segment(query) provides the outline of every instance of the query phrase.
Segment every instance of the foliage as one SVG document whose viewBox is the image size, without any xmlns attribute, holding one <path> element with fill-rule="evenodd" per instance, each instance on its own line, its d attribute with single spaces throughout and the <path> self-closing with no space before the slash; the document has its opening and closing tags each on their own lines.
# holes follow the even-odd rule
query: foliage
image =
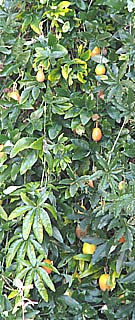
<svg viewBox="0 0 135 320">
<path fill-rule="evenodd" d="M 135 8 L 135 0 L 102 0 L 89 1 L 83 0 L 67 1 L 35 0 L 31 2 L 25 0 L 21 1 L 1 0 L 0 5 L 0 51 L 1 55 L 0 66 L 0 190 L 0 266 L 1 273 L 0 282 L 0 307 L 1 319 L 22 319 L 22 311 L 25 307 L 25 319 L 45 319 L 58 320 L 111 319 L 127 320 L 135 318 L 135 304 L 134 300 L 135 284 L 135 239 L 134 213 L 135 201 L 135 50 L 134 34 L 135 30 L 134 12 Z M 105 273 L 109 274 L 109 283 L 111 290 L 102 292 L 99 286 L 99 277 Z M 92 255 L 82 253 L 83 243 L 96 244 L 96 249 Z M 94 127 L 100 127 L 103 137 L 97 142 L 92 140 L 92 131 Z M 96 75 L 95 70 L 98 64 L 104 64 L 106 71 L 104 75 Z M 76 225 L 86 234 L 80 238 L 76 236 Z M 100 54 L 90 56 L 94 47 L 100 48 Z M 50 267 L 52 271 L 50 276 L 42 266 Z M 50 265 L 42 261 L 47 258 L 54 262 Z M 37 81 L 36 74 L 40 70 L 41 79 Z M 123 236 L 125 240 L 123 243 L 118 240 Z M 17 284 L 21 280 L 21 289 Z"/>
</svg>

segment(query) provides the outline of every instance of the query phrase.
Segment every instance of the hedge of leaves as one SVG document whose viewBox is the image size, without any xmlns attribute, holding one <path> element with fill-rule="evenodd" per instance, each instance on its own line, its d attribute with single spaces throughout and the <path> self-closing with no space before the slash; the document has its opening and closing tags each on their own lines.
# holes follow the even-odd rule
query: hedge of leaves
<svg viewBox="0 0 135 320">
<path fill-rule="evenodd" d="M 35 1 L 1 0 L 0 5 L 0 173 L 0 306 L 1 319 L 18 319 L 76 320 L 93 319 L 124 320 L 135 319 L 135 246 L 135 108 L 135 0 L 76 0 L 72 1 L 45 0 Z M 99 276 L 105 273 L 109 274 L 109 284 L 111 289 L 104 292 L 99 288 Z M 82 254 L 83 242 L 97 245 L 94 254 Z M 92 129 L 97 126 L 101 129 L 102 139 L 97 142 L 92 139 Z M 104 64 L 107 73 L 100 76 L 96 75 L 95 70 L 97 64 Z M 45 76 L 44 82 L 38 82 L 36 76 L 39 69 Z M 100 48 L 100 54 L 92 56 L 91 51 L 96 47 Z M 50 275 L 42 267 L 49 266 L 52 271 Z M 44 262 L 44 258 L 54 262 L 51 266 Z"/>
</svg>

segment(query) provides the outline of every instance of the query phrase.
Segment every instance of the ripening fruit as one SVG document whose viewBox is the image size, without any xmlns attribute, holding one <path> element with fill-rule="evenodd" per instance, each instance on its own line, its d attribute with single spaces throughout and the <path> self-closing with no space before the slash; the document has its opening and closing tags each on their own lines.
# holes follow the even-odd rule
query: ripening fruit
<svg viewBox="0 0 135 320">
<path fill-rule="evenodd" d="M 0 152 L 0 158 L 2 158 L 3 157 L 5 153 L 1 151 Z"/>
<path fill-rule="evenodd" d="M 42 69 L 39 69 L 36 75 L 36 78 L 37 82 L 44 82 L 45 78 L 45 75 Z"/>
<path fill-rule="evenodd" d="M 124 294 L 120 294 L 119 297 L 121 299 L 121 303 L 124 304 L 126 303 L 126 300 L 123 298 L 125 298 L 125 294 L 123 293 Z"/>
<path fill-rule="evenodd" d="M 97 96 L 99 96 L 97 97 L 103 100 L 104 100 L 104 91 L 100 90 L 102 91 L 99 91 Z"/>
<path fill-rule="evenodd" d="M 100 128 L 96 127 L 95 127 L 92 132 L 92 140 L 96 141 L 96 142 L 100 141 L 102 137 L 102 133 Z"/>
<path fill-rule="evenodd" d="M 100 54 L 100 48 L 96 46 L 97 47 L 93 47 L 95 48 L 91 51 L 91 57 L 93 57 Z"/>
<path fill-rule="evenodd" d="M 121 190 L 125 191 L 126 183 L 127 185 L 126 181 L 122 180 L 123 181 L 120 181 L 118 185 L 118 189 Z"/>
<path fill-rule="evenodd" d="M 4 145 L 2 144 L 0 144 L 0 151 L 2 151 L 4 147 Z"/>
<path fill-rule="evenodd" d="M 123 243 L 127 241 L 126 240 L 124 236 L 120 236 L 122 237 L 118 240 L 119 243 Z"/>
<path fill-rule="evenodd" d="M 94 244 L 84 243 L 83 246 L 82 250 L 83 254 L 93 254 L 94 253 L 96 249 L 96 245 Z"/>
<path fill-rule="evenodd" d="M 110 274 L 102 274 L 99 279 L 99 286 L 102 291 L 110 290 L 110 286 L 108 285 L 109 275 Z"/>
<path fill-rule="evenodd" d="M 96 75 L 100 76 L 105 74 L 106 73 L 106 69 L 104 65 L 102 64 L 97 64 L 97 67 L 96 65 L 95 71 Z"/>
<path fill-rule="evenodd" d="M 43 269 L 49 274 L 51 274 L 52 270 L 48 267 L 42 266 Z M 53 264 L 51 260 L 49 259 L 45 259 L 42 261 L 48 264 L 52 264 L 51 265 Z"/>
<path fill-rule="evenodd" d="M 9 97 L 19 102 L 20 100 L 20 95 L 18 91 L 19 90 L 14 90 L 16 91 L 9 92 L 8 95 Z"/>
<path fill-rule="evenodd" d="M 89 180 L 88 183 L 88 185 L 92 188 L 94 188 L 94 184 L 93 180 Z"/>
<path fill-rule="evenodd" d="M 80 239 L 84 237 L 88 234 L 89 229 L 88 226 L 84 229 L 81 229 L 79 225 L 77 225 L 75 231 L 76 236 L 79 240 Z"/>
</svg>

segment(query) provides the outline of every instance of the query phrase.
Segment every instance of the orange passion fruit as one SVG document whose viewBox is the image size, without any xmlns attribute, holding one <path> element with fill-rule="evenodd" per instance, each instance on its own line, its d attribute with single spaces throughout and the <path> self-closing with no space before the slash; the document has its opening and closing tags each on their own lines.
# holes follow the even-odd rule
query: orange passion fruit
<svg viewBox="0 0 135 320">
<path fill-rule="evenodd" d="M 85 242 L 83 245 L 83 246 L 82 250 L 83 254 L 93 254 L 94 253 L 96 249 L 96 245 L 94 244 L 90 244 Z"/>
<path fill-rule="evenodd" d="M 121 236 L 119 240 L 118 241 L 119 243 L 123 243 L 127 241 L 126 240 L 124 236 Z"/>
<path fill-rule="evenodd" d="M 97 127 L 93 129 L 92 134 L 92 140 L 96 141 L 97 142 L 101 140 L 102 136 L 102 132 L 100 128 Z"/>
<path fill-rule="evenodd" d="M 97 64 L 97 67 L 96 65 L 95 71 L 96 75 L 100 76 L 105 74 L 106 73 L 106 69 L 104 65 L 102 64 Z"/>
<path fill-rule="evenodd" d="M 110 274 L 102 274 L 99 279 L 99 286 L 102 291 L 110 290 L 110 286 L 108 285 L 109 275 Z"/>
<path fill-rule="evenodd" d="M 100 54 L 100 48 L 96 46 L 97 47 L 93 47 L 95 48 L 91 51 L 91 57 L 93 57 Z"/>
<path fill-rule="evenodd" d="M 3 150 L 4 146 L 3 144 L 0 144 L 0 152 Z"/>
<path fill-rule="evenodd" d="M 45 75 L 43 71 L 43 68 L 41 68 L 37 71 L 36 78 L 37 82 L 42 83 L 40 82 L 44 82 L 45 78 Z"/>
<path fill-rule="evenodd" d="M 20 100 L 20 95 L 18 91 L 19 90 L 15 90 L 8 93 L 9 98 L 13 98 L 12 99 L 19 102 Z"/>
</svg>

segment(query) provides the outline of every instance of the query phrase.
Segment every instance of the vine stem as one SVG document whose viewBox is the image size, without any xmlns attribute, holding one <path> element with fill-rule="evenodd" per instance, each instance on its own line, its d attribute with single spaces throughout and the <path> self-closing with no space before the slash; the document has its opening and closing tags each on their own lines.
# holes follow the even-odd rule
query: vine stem
<svg viewBox="0 0 135 320">
<path fill-rule="evenodd" d="M 112 154 L 114 150 L 119 138 L 124 127 L 126 123 L 126 119 L 124 119 L 123 123 L 120 129 L 115 141 L 111 150 L 110 153 L 108 161 L 108 165 L 109 165 L 111 160 Z"/>
<path fill-rule="evenodd" d="M 40 187 L 41 189 L 43 186 L 44 178 L 45 176 L 45 187 L 47 183 L 47 175 L 45 174 L 46 168 L 46 162 L 45 155 L 43 155 L 43 168 L 41 180 Z M 46 103 L 45 101 L 44 108 L 44 135 L 43 146 L 43 150 L 45 153 L 46 141 Z"/>
</svg>

